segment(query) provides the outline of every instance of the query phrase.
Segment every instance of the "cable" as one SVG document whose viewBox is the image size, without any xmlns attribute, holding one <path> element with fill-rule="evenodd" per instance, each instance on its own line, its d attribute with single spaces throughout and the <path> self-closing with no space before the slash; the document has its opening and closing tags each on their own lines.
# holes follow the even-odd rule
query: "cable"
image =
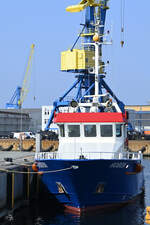
<svg viewBox="0 0 150 225">
<path fill-rule="evenodd" d="M 125 19 L 125 0 L 121 0 L 121 47 L 125 46 L 124 45 L 124 33 Z"/>
</svg>

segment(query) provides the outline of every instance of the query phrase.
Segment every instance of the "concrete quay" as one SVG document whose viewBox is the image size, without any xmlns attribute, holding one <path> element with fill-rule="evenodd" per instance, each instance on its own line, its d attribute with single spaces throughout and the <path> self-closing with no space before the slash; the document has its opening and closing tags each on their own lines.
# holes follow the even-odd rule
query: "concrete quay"
<svg viewBox="0 0 150 225">
<path fill-rule="evenodd" d="M 9 214 L 13 213 L 14 210 L 25 204 L 29 203 L 30 200 L 36 197 L 38 191 L 39 179 L 39 175 L 32 173 L 32 164 L 34 160 L 34 153 L 28 152 L 0 152 L 0 218 L 1 218 Z"/>
</svg>

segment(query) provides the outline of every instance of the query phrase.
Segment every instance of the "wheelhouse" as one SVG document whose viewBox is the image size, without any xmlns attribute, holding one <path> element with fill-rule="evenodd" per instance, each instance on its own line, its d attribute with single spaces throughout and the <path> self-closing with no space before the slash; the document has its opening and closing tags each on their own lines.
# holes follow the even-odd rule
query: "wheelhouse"
<svg viewBox="0 0 150 225">
<path fill-rule="evenodd" d="M 59 147 L 58 152 L 63 154 L 69 158 L 71 154 L 75 153 L 80 155 L 85 154 L 90 152 L 95 153 L 95 159 L 98 153 L 103 153 L 103 158 L 108 158 L 108 154 L 106 157 L 106 153 L 111 153 L 113 154 L 109 154 L 109 158 L 112 158 L 114 153 L 124 152 L 124 145 L 126 137 L 126 124 L 123 115 L 120 113 L 111 113 L 108 115 L 108 113 L 105 113 L 107 116 L 103 117 L 103 113 L 93 113 L 88 113 L 88 117 L 85 113 L 59 113 L 55 115 L 55 121 L 59 128 Z"/>
</svg>

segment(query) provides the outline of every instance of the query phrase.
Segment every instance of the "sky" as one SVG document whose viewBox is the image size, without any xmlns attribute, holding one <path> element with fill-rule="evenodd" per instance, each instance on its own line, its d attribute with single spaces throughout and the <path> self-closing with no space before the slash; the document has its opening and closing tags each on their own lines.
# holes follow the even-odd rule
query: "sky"
<svg viewBox="0 0 150 225">
<path fill-rule="evenodd" d="M 23 108 L 35 108 L 44 105 L 52 105 L 53 101 L 59 98 L 74 81 L 74 74 L 68 73 L 64 73 L 60 71 L 60 52 L 67 50 L 72 46 L 80 30 L 80 23 L 84 23 L 84 12 L 76 13 L 69 13 L 64 10 L 68 6 L 79 2 L 76 0 L 61 0 L 57 1 L 47 0 L 42 1 L 40 0 L 6 0 L 4 1 L 0 0 L 1 5 L 0 10 L 0 75 L 1 79 L 0 92 L 0 108 L 5 108 L 5 104 L 9 101 L 18 85 L 21 85 L 25 74 L 31 44 L 35 43 L 35 48 L 30 85 L 28 94 L 23 103 Z M 124 34 L 125 44 L 123 49 L 120 44 L 121 38 L 121 0 L 110 0 L 109 3 L 110 8 L 107 12 L 106 25 L 106 29 L 110 29 L 113 42 L 112 46 L 104 47 L 104 59 L 110 61 L 107 71 L 106 81 L 110 86 L 121 101 L 122 100 L 126 105 L 137 104 L 150 104 L 150 72 L 149 68 L 150 62 L 150 15 L 149 11 L 150 5 L 150 0 L 145 0 L 143 5 L 140 0 L 125 0 L 125 18 L 124 16 L 125 30 Z"/>
</svg>

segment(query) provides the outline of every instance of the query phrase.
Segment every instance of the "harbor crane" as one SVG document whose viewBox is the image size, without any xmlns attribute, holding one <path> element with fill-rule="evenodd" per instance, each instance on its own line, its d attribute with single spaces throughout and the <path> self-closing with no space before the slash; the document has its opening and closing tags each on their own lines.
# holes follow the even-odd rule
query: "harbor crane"
<svg viewBox="0 0 150 225">
<path fill-rule="evenodd" d="M 9 109 L 21 109 L 22 107 L 22 105 L 29 90 L 29 86 L 31 75 L 31 70 L 33 58 L 34 50 L 35 45 L 33 44 L 32 43 L 30 53 L 27 66 L 23 82 L 22 87 L 18 86 L 15 91 L 13 95 L 8 103 L 6 103 L 6 107 L 4 108 Z"/>
</svg>

